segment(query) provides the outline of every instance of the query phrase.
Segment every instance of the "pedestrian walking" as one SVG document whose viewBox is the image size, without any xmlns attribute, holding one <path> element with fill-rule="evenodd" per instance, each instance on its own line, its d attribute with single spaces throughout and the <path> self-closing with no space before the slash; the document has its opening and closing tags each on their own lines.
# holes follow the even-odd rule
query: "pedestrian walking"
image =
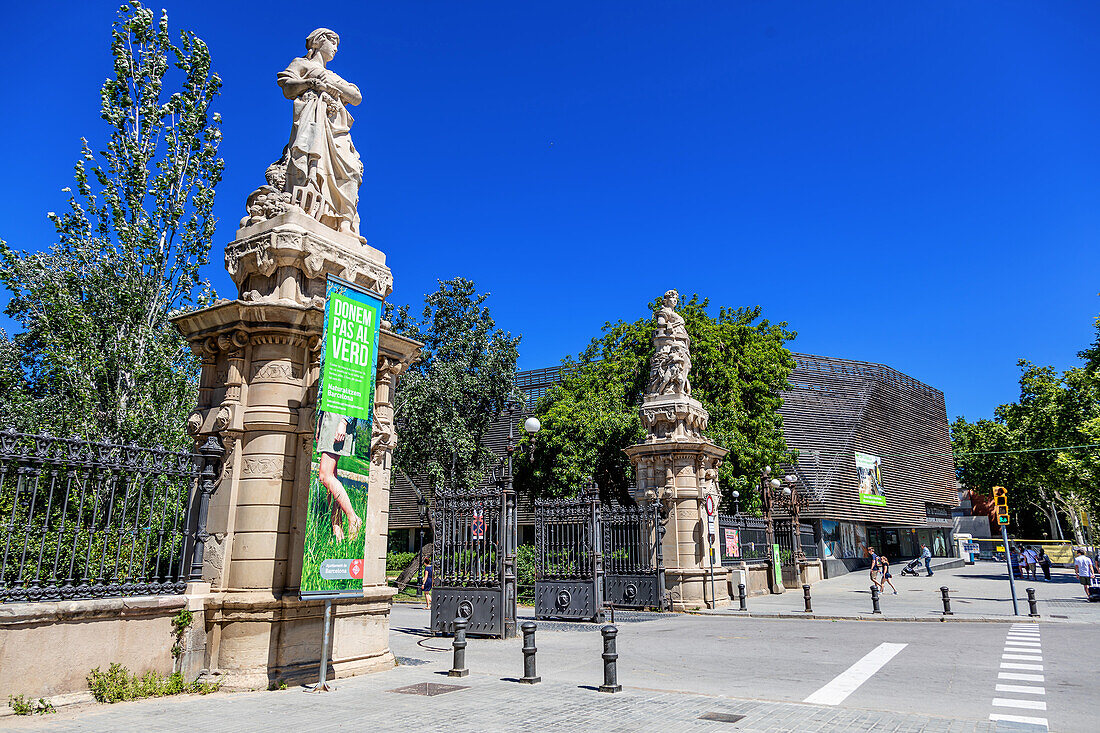
<svg viewBox="0 0 1100 733">
<path fill-rule="evenodd" d="M 1041 545 L 1038 551 L 1037 562 L 1042 571 L 1046 581 L 1051 581 L 1051 572 L 1050 574 L 1051 562 L 1049 557 L 1045 552 L 1045 550 Z"/>
<path fill-rule="evenodd" d="M 877 555 L 873 546 L 868 546 L 866 552 L 868 553 L 870 560 L 870 581 L 876 585 L 879 585 L 878 576 L 879 556 Z"/>
<path fill-rule="evenodd" d="M 433 576 L 432 559 L 430 555 L 424 559 L 423 577 L 421 589 L 423 591 L 425 602 L 425 608 L 430 609 L 431 603 L 431 592 L 433 584 Z"/>
<path fill-rule="evenodd" d="M 890 572 L 890 563 L 887 557 L 883 555 L 878 560 L 881 572 L 880 589 L 884 592 L 885 588 L 885 584 L 889 584 L 893 590 L 893 594 L 899 594 L 891 579 L 892 575 Z"/>
<path fill-rule="evenodd" d="M 1088 590 L 1095 572 L 1093 561 L 1085 553 L 1083 549 L 1077 549 L 1077 555 L 1074 559 L 1075 573 L 1079 581 L 1083 586 L 1086 598 L 1090 598 Z"/>
<path fill-rule="evenodd" d="M 931 567 L 931 563 L 932 553 L 926 544 L 921 544 L 921 558 L 923 559 L 927 574 L 930 578 L 933 574 Z"/>
<path fill-rule="evenodd" d="M 1037 579 L 1036 566 L 1037 568 L 1037 554 L 1033 548 L 1029 546 L 1026 546 L 1023 552 L 1023 557 L 1026 567 L 1029 579 Z"/>
</svg>

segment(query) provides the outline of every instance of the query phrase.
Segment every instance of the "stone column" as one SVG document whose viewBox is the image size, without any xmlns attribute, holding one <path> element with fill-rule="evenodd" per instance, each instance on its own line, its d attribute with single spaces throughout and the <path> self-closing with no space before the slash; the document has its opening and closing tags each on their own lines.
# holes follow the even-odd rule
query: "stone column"
<svg viewBox="0 0 1100 733">
<path fill-rule="evenodd" d="M 298 600 L 312 448 L 326 278 L 330 272 L 386 298 L 393 287 L 383 253 L 365 244 L 355 235 L 338 233 L 293 208 L 278 216 L 241 228 L 226 249 L 226 267 L 239 288 L 239 297 L 179 316 L 174 320 L 202 362 L 198 407 L 189 418 L 188 429 L 199 441 L 212 434 L 221 438 L 226 450 L 220 481 L 210 501 L 203 574 L 211 589 L 205 601 L 206 668 L 229 689 L 265 688 L 272 680 L 308 679 L 316 675 L 320 654 L 323 600 Z M 395 663 L 388 647 L 388 614 L 393 590 L 385 584 L 385 560 L 390 462 L 397 438 L 393 428 L 392 396 L 398 374 L 415 359 L 420 345 L 384 329 L 380 335 L 364 556 L 366 561 L 363 597 L 335 602 L 331 661 L 336 677 L 388 667 Z"/>
</svg>

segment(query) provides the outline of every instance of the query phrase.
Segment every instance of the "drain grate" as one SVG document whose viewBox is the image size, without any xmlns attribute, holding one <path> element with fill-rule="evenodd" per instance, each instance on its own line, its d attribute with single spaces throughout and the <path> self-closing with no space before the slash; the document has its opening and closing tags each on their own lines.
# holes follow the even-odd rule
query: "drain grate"
<svg viewBox="0 0 1100 733">
<path fill-rule="evenodd" d="M 745 715 L 724 713 L 720 712 L 709 712 L 698 716 L 698 719 L 703 720 L 732 723 L 738 722 L 746 717 Z"/>
<path fill-rule="evenodd" d="M 1051 614 L 1051 618 L 1068 619 L 1069 617 L 1065 615 L 1063 615 Z"/>
<path fill-rule="evenodd" d="M 423 682 L 389 690 L 389 692 L 404 694 L 426 696 L 434 696 L 449 693 L 459 690 L 468 689 L 467 686 L 435 683 L 427 682 Z"/>
</svg>

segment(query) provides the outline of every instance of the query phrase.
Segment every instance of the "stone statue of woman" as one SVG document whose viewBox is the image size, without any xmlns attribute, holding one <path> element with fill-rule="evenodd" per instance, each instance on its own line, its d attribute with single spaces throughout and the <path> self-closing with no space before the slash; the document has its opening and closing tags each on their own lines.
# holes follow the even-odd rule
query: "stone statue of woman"
<svg viewBox="0 0 1100 733">
<path fill-rule="evenodd" d="M 306 37 L 306 56 L 296 58 L 276 78 L 286 97 L 293 100 L 293 123 L 289 143 L 284 154 L 286 173 L 281 189 L 289 195 L 289 203 L 332 229 L 359 236 L 358 191 L 363 175 L 363 166 L 350 136 L 350 129 L 354 121 L 346 106 L 361 104 L 362 96 L 359 88 L 326 68 L 337 52 L 340 37 L 334 31 L 319 27 Z"/>
</svg>

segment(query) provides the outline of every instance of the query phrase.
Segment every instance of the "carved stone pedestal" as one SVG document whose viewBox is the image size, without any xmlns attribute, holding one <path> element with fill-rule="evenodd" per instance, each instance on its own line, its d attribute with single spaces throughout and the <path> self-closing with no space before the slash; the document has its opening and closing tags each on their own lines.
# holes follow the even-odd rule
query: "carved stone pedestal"
<svg viewBox="0 0 1100 733">
<path fill-rule="evenodd" d="M 240 289 L 240 298 L 176 317 L 175 322 L 202 360 L 198 406 L 188 421 L 188 430 L 198 439 L 218 435 L 226 451 L 220 478 L 210 496 L 204 543 L 203 577 L 212 587 L 205 602 L 206 668 L 230 689 L 266 687 L 269 681 L 315 678 L 320 657 L 323 600 L 298 601 L 313 435 L 326 277 L 330 272 L 386 297 L 393 281 L 382 253 L 361 243 L 356 236 L 338 234 L 293 209 L 283 215 L 243 228 L 226 250 L 226 266 Z M 337 677 L 393 665 L 388 645 L 388 615 L 393 590 L 386 585 L 385 566 L 391 457 L 395 444 L 392 397 L 398 374 L 417 357 L 420 345 L 386 330 L 384 322 L 379 345 L 365 541 L 365 567 L 363 597 L 335 602 L 331 660 Z"/>
<path fill-rule="evenodd" d="M 671 593 L 673 609 L 679 611 L 725 605 L 730 602 L 726 570 L 719 564 L 711 571 L 709 558 L 710 540 L 708 535 L 704 503 L 707 494 L 717 494 L 716 467 L 728 451 L 715 445 L 689 426 L 688 421 L 705 426 L 708 415 L 697 400 L 681 397 L 679 402 L 647 398 L 642 407 L 643 423 L 665 433 L 663 437 L 652 436 L 645 442 L 625 449 L 636 470 L 637 501 L 642 502 L 661 501 L 668 514 L 662 548 L 665 561 L 666 589 Z M 712 595 L 711 573 L 714 579 Z"/>
</svg>

